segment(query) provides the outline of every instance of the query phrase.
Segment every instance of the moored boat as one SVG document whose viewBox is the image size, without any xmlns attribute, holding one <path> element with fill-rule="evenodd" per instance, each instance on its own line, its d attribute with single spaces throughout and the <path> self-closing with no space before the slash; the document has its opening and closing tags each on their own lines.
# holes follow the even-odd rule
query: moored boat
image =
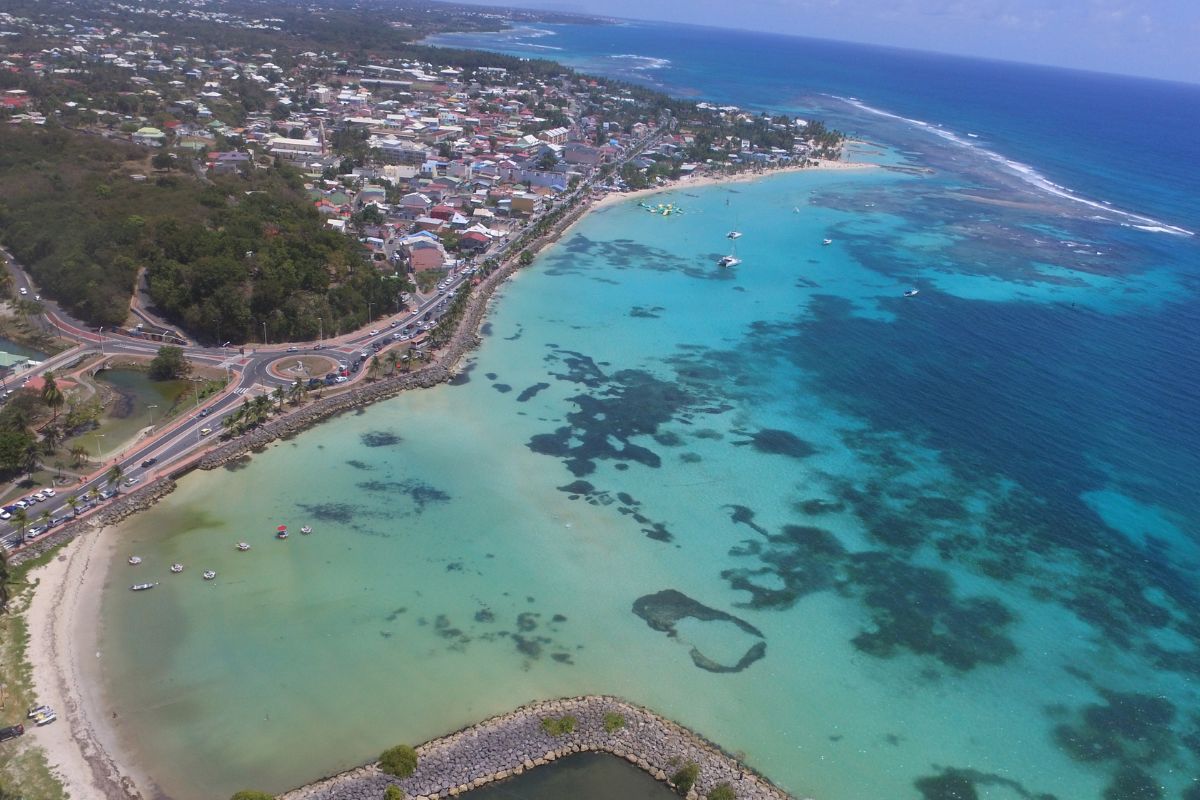
<svg viewBox="0 0 1200 800">
<path fill-rule="evenodd" d="M 743 262 L 734 255 L 727 255 L 718 260 L 718 266 L 724 268 L 728 268 L 737 266 Z"/>
<path fill-rule="evenodd" d="M 280 539 L 284 539 L 288 538 L 288 531 L 286 525 L 279 525 L 276 532 L 276 538 Z"/>
<path fill-rule="evenodd" d="M 203 572 L 202 576 L 204 580 L 211 580 L 215 578 L 217 573 L 212 570 L 207 570 Z"/>
<path fill-rule="evenodd" d="M 251 549 L 251 545 L 246 542 L 240 542 L 236 545 L 236 549 L 243 552 Z"/>
<path fill-rule="evenodd" d="M 182 572 L 184 568 L 182 564 L 178 563 L 171 564 L 170 571 L 172 573 L 177 574 Z"/>
<path fill-rule="evenodd" d="M 132 591 L 142 591 L 154 588 L 159 584 L 156 582 L 147 583 L 135 584 L 130 587 Z"/>
<path fill-rule="evenodd" d="M 824 246 L 828 246 L 832 244 L 833 240 L 829 238 L 825 238 L 822 242 L 823 247 Z"/>
<path fill-rule="evenodd" d="M 302 534 L 308 534 L 312 533 L 312 527 L 308 525 L 304 525 L 300 530 Z"/>
<path fill-rule="evenodd" d="M 903 296 L 906 297 L 913 297 L 919 295 L 919 289 L 913 287 L 912 289 L 904 291 Z"/>
<path fill-rule="evenodd" d="M 137 565 L 143 562 L 142 561 L 141 557 L 134 555 L 129 557 L 128 562 L 131 565 Z"/>
<path fill-rule="evenodd" d="M 728 239 L 735 240 L 742 237 L 743 234 L 740 232 L 735 230 L 730 232 L 726 235 Z"/>
</svg>

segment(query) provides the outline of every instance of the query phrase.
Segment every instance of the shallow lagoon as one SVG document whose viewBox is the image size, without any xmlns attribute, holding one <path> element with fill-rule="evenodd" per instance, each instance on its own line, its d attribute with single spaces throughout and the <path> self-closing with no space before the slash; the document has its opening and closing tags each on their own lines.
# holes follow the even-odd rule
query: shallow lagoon
<svg viewBox="0 0 1200 800">
<path fill-rule="evenodd" d="M 1183 572 L 1139 565 L 1118 525 L 1138 517 L 1131 483 L 1151 433 L 1134 401 L 1097 390 L 1114 383 L 1090 367 L 1135 331 L 1160 323 L 1154 294 L 1078 290 L 1089 273 L 1065 258 L 1054 275 L 966 235 L 962 219 L 901 213 L 926 182 L 882 172 L 791 175 L 739 186 L 674 193 L 685 214 L 663 219 L 626 204 L 595 213 L 505 289 L 486 326 L 486 342 L 458 384 L 398 398 L 276 445 L 244 467 L 187 478 L 166 503 L 128 523 L 104 599 L 102 671 L 123 737 L 171 795 L 186 800 L 257 786 L 276 791 L 359 762 L 397 741 L 417 742 L 536 698 L 583 693 L 615 693 L 669 715 L 721 743 L 794 793 L 828 800 L 941 797 L 967 784 L 985 797 L 1097 798 L 1148 773 L 1177 792 L 1186 784 L 1196 629 Z M 1120 402 L 1130 423 L 1116 436 L 1096 436 L 1092 423 Z M 713 266 L 735 224 L 744 267 L 729 273 Z M 164 583 L 151 597 L 127 592 L 128 583 L 158 569 Z M 978 299 L 973 278 L 991 258 L 998 290 Z M 308 522 L 315 533 L 274 541 L 275 525 Z M 1168 443 L 1154 459 L 1178 470 L 1190 456 Z M 136 573 L 122 563 L 127 550 L 146 559 Z M 1064 313 L 1060 292 L 1087 307 Z M 926 287 L 917 300 L 899 296 L 911 284 Z M 1120 458 L 1126 474 L 1094 468 Z M 165 574 L 171 561 L 186 563 L 184 575 Z M 1181 519 L 1164 499 L 1160 518 Z M 1164 377 L 1142 386 L 1169 393 Z M 1024 343 L 1049 354 L 1031 361 Z"/>
</svg>

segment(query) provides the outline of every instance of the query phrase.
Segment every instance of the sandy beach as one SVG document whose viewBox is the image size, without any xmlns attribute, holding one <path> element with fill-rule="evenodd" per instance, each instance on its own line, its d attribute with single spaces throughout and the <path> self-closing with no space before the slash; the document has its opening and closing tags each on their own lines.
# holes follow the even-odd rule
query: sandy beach
<svg viewBox="0 0 1200 800">
<path fill-rule="evenodd" d="M 29 731 L 72 798 L 141 798 L 136 785 L 150 786 L 144 778 L 131 776 L 124 763 L 119 770 L 113 754 L 118 752 L 115 733 L 107 723 L 93 664 L 83 663 L 90 654 L 98 654 L 99 598 L 104 582 L 115 530 L 109 527 L 75 538 L 62 549 L 51 562 L 30 575 L 37 584 L 27 615 L 30 639 L 27 655 L 32 668 L 34 685 L 38 702 L 52 706 L 60 717 L 56 723 Z"/>
<path fill-rule="evenodd" d="M 849 162 L 821 159 L 816 166 L 791 166 L 767 169 L 760 171 L 749 171 L 728 175 L 703 175 L 684 177 L 660 186 L 627 192 L 611 192 L 594 204 L 592 208 L 601 208 L 614 203 L 643 198 L 671 191 L 694 189 L 709 186 L 738 183 L 744 183 L 790 173 L 835 170 L 861 170 L 878 168 L 877 164 L 865 162 Z"/>
</svg>

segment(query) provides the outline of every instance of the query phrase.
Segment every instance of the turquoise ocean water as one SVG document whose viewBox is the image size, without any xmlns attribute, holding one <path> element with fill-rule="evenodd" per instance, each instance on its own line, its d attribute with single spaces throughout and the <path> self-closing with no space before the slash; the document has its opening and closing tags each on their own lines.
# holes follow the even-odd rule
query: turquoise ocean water
<svg viewBox="0 0 1200 800">
<path fill-rule="evenodd" d="M 242 468 L 188 477 L 167 502 L 127 523 L 104 597 L 100 668 L 121 737 L 173 798 L 221 797 L 247 785 L 278 790 L 362 761 L 395 741 L 419 741 L 537 697 L 611 691 L 652 707 L 712 737 L 795 794 L 827 800 L 871 798 L 1196 798 L 1200 735 L 1200 609 L 1197 604 L 1195 369 L 1198 353 L 1194 238 L 1147 229 L 1189 228 L 1187 192 L 1121 193 L 1129 171 L 1113 166 L 1086 187 L 1067 180 L 1089 170 L 1061 153 L 1052 170 L 1024 151 L 991 150 L 901 119 L 916 112 L 881 104 L 894 118 L 824 95 L 817 101 L 867 137 L 856 157 L 933 169 L 919 174 L 882 170 L 796 174 L 663 196 L 686 213 L 662 219 L 626 202 L 594 213 L 502 290 L 468 371 L 455 384 L 393 400 L 274 446 Z M 1095 207 L 1039 185 L 997 159 L 1039 167 L 1083 200 L 1102 183 L 1114 207 Z M 743 231 L 736 271 L 715 268 L 731 227 Z M 586 34 L 552 30 L 532 38 L 565 48 Z M 275 525 L 308 522 L 316 532 L 274 541 Z M 658 72 L 699 68 L 674 51 Z M 149 594 L 126 590 L 150 573 L 164 584 Z M 725 71 L 710 96 L 735 82 Z"/>
</svg>

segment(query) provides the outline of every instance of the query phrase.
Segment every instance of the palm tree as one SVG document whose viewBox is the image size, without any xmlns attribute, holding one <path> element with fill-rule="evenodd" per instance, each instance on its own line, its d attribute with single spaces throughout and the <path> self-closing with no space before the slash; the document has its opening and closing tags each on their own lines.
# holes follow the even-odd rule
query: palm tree
<svg viewBox="0 0 1200 800">
<path fill-rule="evenodd" d="M 118 492 L 120 488 L 119 484 L 124 473 L 122 468 L 119 463 L 114 463 L 107 473 L 105 479 L 106 484 Z"/>
<path fill-rule="evenodd" d="M 397 367 L 397 364 L 399 357 L 397 350 L 392 350 L 387 353 L 386 359 L 389 369 L 389 375 L 394 374 Z"/>
<path fill-rule="evenodd" d="M 371 358 L 370 366 L 368 371 L 370 380 L 376 380 L 381 367 L 381 361 L 377 354 Z"/>
<path fill-rule="evenodd" d="M 23 461 L 24 471 L 31 477 L 39 466 L 39 462 L 40 448 L 38 442 L 31 440 L 26 446 L 23 456 Z"/>
<path fill-rule="evenodd" d="M 18 508 L 13 515 L 13 523 L 19 530 L 21 540 L 24 540 L 26 530 L 28 526 L 28 514 L 25 508 Z"/>
<path fill-rule="evenodd" d="M 49 455 L 53 454 L 63 437 L 62 429 L 52 423 L 43 427 L 42 432 L 42 443 L 46 454 Z"/>
<path fill-rule="evenodd" d="M 92 486 L 86 493 L 85 498 L 90 502 L 94 502 L 99 497 L 99 492 L 95 486 Z"/>
<path fill-rule="evenodd" d="M 49 510 L 44 510 L 39 517 L 39 523 L 44 527 L 48 526 L 52 518 L 52 516 Z"/>
<path fill-rule="evenodd" d="M 76 496 L 69 496 L 66 501 L 66 505 L 70 508 L 73 517 L 77 516 L 78 512 L 79 501 Z"/>
<path fill-rule="evenodd" d="M 283 403 L 286 394 L 286 389 L 281 385 L 276 387 L 272 394 L 276 398 L 277 404 L 277 413 L 282 413 Z"/>
<path fill-rule="evenodd" d="M 85 446 L 79 442 L 70 446 L 70 453 L 74 466 L 80 466 L 87 461 L 88 452 Z"/>
<path fill-rule="evenodd" d="M 288 396 L 289 402 L 293 405 L 298 405 L 303 391 L 303 384 L 297 379 L 288 389 Z"/>
<path fill-rule="evenodd" d="M 65 402 L 65 396 L 58 387 L 54 377 L 52 371 L 48 371 L 43 375 L 44 383 L 41 396 L 44 403 L 53 410 L 53 421 L 56 421 L 58 411 Z"/>
</svg>

